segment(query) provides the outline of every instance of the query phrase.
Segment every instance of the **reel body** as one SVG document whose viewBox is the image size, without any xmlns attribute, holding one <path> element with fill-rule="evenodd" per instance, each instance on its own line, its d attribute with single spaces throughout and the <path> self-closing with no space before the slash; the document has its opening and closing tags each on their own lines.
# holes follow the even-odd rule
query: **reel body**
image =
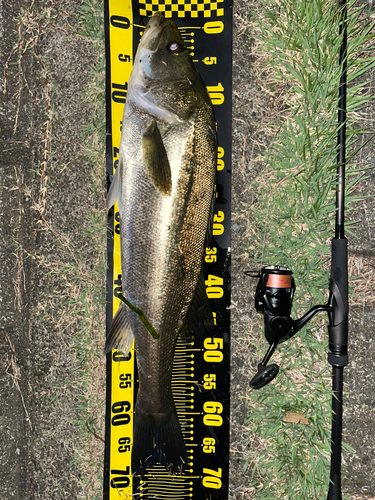
<svg viewBox="0 0 375 500">
<path fill-rule="evenodd" d="M 289 334 L 293 326 L 290 317 L 295 289 L 295 283 L 291 271 L 284 267 L 280 266 L 268 266 L 262 268 L 259 274 L 260 278 L 257 285 L 255 296 L 255 307 L 257 311 L 264 314 L 265 328 L 265 336 L 268 342 L 272 344 L 278 334 L 278 343 L 286 341 L 290 336 Z M 285 334 L 281 335 L 281 329 Z"/>
<path fill-rule="evenodd" d="M 245 272 L 249 276 L 259 278 L 255 294 L 255 306 L 256 310 L 264 315 L 264 331 L 265 337 L 270 345 L 262 361 L 258 366 L 258 372 L 250 382 L 250 386 L 254 389 L 259 389 L 265 386 L 275 378 L 279 371 L 279 367 L 275 364 L 266 366 L 278 344 L 284 342 L 292 337 L 319 311 L 326 311 L 332 314 L 332 307 L 329 302 L 327 305 L 317 305 L 312 308 L 303 316 L 299 319 L 295 320 L 291 317 L 291 313 L 294 295 L 296 287 L 292 271 L 285 267 L 281 266 L 267 266 L 262 268 L 260 272 Z"/>
</svg>

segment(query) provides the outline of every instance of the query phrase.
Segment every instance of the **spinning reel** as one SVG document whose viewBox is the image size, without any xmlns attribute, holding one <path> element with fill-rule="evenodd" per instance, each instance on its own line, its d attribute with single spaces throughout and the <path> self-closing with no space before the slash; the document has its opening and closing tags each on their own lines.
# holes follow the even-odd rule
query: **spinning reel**
<svg viewBox="0 0 375 500">
<path fill-rule="evenodd" d="M 330 304 L 313 306 L 304 316 L 297 320 L 293 320 L 290 315 L 292 306 L 295 289 L 295 283 L 291 270 L 281 266 L 267 266 L 262 268 L 260 272 L 249 271 L 245 273 L 249 276 L 259 278 L 255 294 L 255 306 L 256 310 L 264 315 L 264 330 L 266 339 L 270 345 L 262 361 L 258 366 L 258 372 L 250 382 L 250 386 L 254 389 L 260 389 L 272 381 L 279 372 L 279 368 L 277 364 L 273 364 L 267 365 L 278 344 L 282 343 L 294 336 L 317 312 L 322 311 L 332 312 L 333 308 Z"/>
</svg>

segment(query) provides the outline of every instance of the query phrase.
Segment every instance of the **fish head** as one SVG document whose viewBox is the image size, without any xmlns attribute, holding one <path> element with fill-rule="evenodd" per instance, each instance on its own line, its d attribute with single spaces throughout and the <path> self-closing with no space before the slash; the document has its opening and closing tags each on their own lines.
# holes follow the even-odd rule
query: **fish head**
<svg viewBox="0 0 375 500">
<path fill-rule="evenodd" d="M 132 99 L 139 106 L 151 114 L 169 122 L 186 122 L 197 107 L 201 105 L 203 101 L 209 102 L 208 94 L 199 74 L 191 59 L 177 26 L 171 20 L 165 21 L 161 13 L 157 13 L 152 16 L 145 29 L 137 50 L 128 88 L 128 98 Z"/>
</svg>

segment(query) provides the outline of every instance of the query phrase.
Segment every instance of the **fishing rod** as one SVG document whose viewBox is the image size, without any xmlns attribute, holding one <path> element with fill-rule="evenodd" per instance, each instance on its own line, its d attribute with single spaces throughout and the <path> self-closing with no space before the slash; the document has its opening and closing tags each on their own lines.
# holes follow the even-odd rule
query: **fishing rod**
<svg viewBox="0 0 375 500">
<path fill-rule="evenodd" d="M 276 364 L 268 363 L 278 344 L 291 338 L 318 312 L 327 311 L 329 320 L 329 344 L 328 361 L 332 368 L 332 414 L 330 482 L 327 500 L 342 500 L 341 478 L 343 392 L 343 369 L 348 363 L 348 262 L 347 241 L 344 230 L 345 193 L 346 141 L 346 97 L 347 75 L 347 9 L 346 0 L 339 0 L 341 12 L 339 35 L 342 39 L 339 58 L 339 64 L 342 71 L 340 79 L 338 109 L 338 130 L 335 235 L 331 243 L 331 267 L 329 289 L 329 296 L 327 304 L 314 306 L 303 316 L 296 321 L 290 317 L 295 289 L 295 284 L 292 271 L 282 266 L 265 266 L 259 272 L 247 271 L 247 275 L 259 278 L 255 294 L 255 308 L 264 315 L 264 329 L 266 339 L 270 345 L 249 385 L 254 389 L 260 389 L 273 380 L 280 370 Z"/>
</svg>

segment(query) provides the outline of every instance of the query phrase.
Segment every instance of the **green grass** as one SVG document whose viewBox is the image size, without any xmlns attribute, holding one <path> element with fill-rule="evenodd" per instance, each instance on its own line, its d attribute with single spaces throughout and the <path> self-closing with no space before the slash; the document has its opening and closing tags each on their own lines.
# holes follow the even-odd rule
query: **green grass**
<svg viewBox="0 0 375 500">
<path fill-rule="evenodd" d="M 82 133 L 83 152 L 92 172 L 90 185 L 92 198 L 95 203 L 84 227 L 82 237 L 90 247 L 93 258 L 89 267 L 85 265 L 87 278 L 84 282 L 78 299 L 70 297 L 71 313 L 80 321 L 72 345 L 77 361 L 77 372 L 71 377 L 79 381 L 82 390 L 78 407 L 79 417 L 76 423 L 82 437 L 81 443 L 77 446 L 77 466 L 81 471 L 85 497 L 91 500 L 102 499 L 102 491 L 105 400 L 105 375 L 103 350 L 105 337 L 105 317 L 106 295 L 105 281 L 107 264 L 106 257 L 106 216 L 104 195 L 105 191 L 105 172 L 104 166 L 106 137 L 105 120 L 105 60 L 103 3 L 97 0 L 85 0 L 79 11 L 79 35 L 87 39 L 94 49 L 96 64 L 89 68 L 89 83 L 85 97 L 92 107 L 92 114 Z"/>
<path fill-rule="evenodd" d="M 328 293 L 330 246 L 329 239 L 334 236 L 337 138 L 337 101 L 341 69 L 338 62 L 341 39 L 338 35 L 340 18 L 337 0 L 274 0 L 260 4 L 254 15 L 252 36 L 260 42 L 262 64 L 267 63 L 268 87 L 282 93 L 280 118 L 269 126 L 274 130 L 272 144 L 263 155 L 264 169 L 253 183 L 252 189 L 256 194 L 256 201 L 245 206 L 243 215 L 256 224 L 256 228 L 245 244 L 245 250 L 258 265 L 283 265 L 293 270 L 297 288 L 294 303 L 294 317 L 300 316 L 316 303 L 327 303 Z M 278 363 L 282 370 L 275 383 L 249 395 L 250 452 L 244 466 L 258 482 L 257 498 L 302 500 L 326 498 L 329 481 L 331 379 L 326 360 L 327 344 L 326 317 L 320 316 L 312 322 L 294 339 L 278 348 Z M 371 98 L 367 93 L 362 74 L 375 65 L 370 49 L 373 44 L 373 27 L 363 21 L 363 11 L 348 1 L 348 114 L 347 145 L 348 149 L 347 206 L 358 201 L 352 191 L 361 173 L 355 170 L 354 156 L 359 135 L 366 132 L 358 128 L 355 119 Z M 288 423 L 283 420 L 290 411 L 304 416 L 309 424 Z M 260 357 L 264 352 L 264 343 L 261 351 L 257 340 L 256 345 Z"/>
</svg>

